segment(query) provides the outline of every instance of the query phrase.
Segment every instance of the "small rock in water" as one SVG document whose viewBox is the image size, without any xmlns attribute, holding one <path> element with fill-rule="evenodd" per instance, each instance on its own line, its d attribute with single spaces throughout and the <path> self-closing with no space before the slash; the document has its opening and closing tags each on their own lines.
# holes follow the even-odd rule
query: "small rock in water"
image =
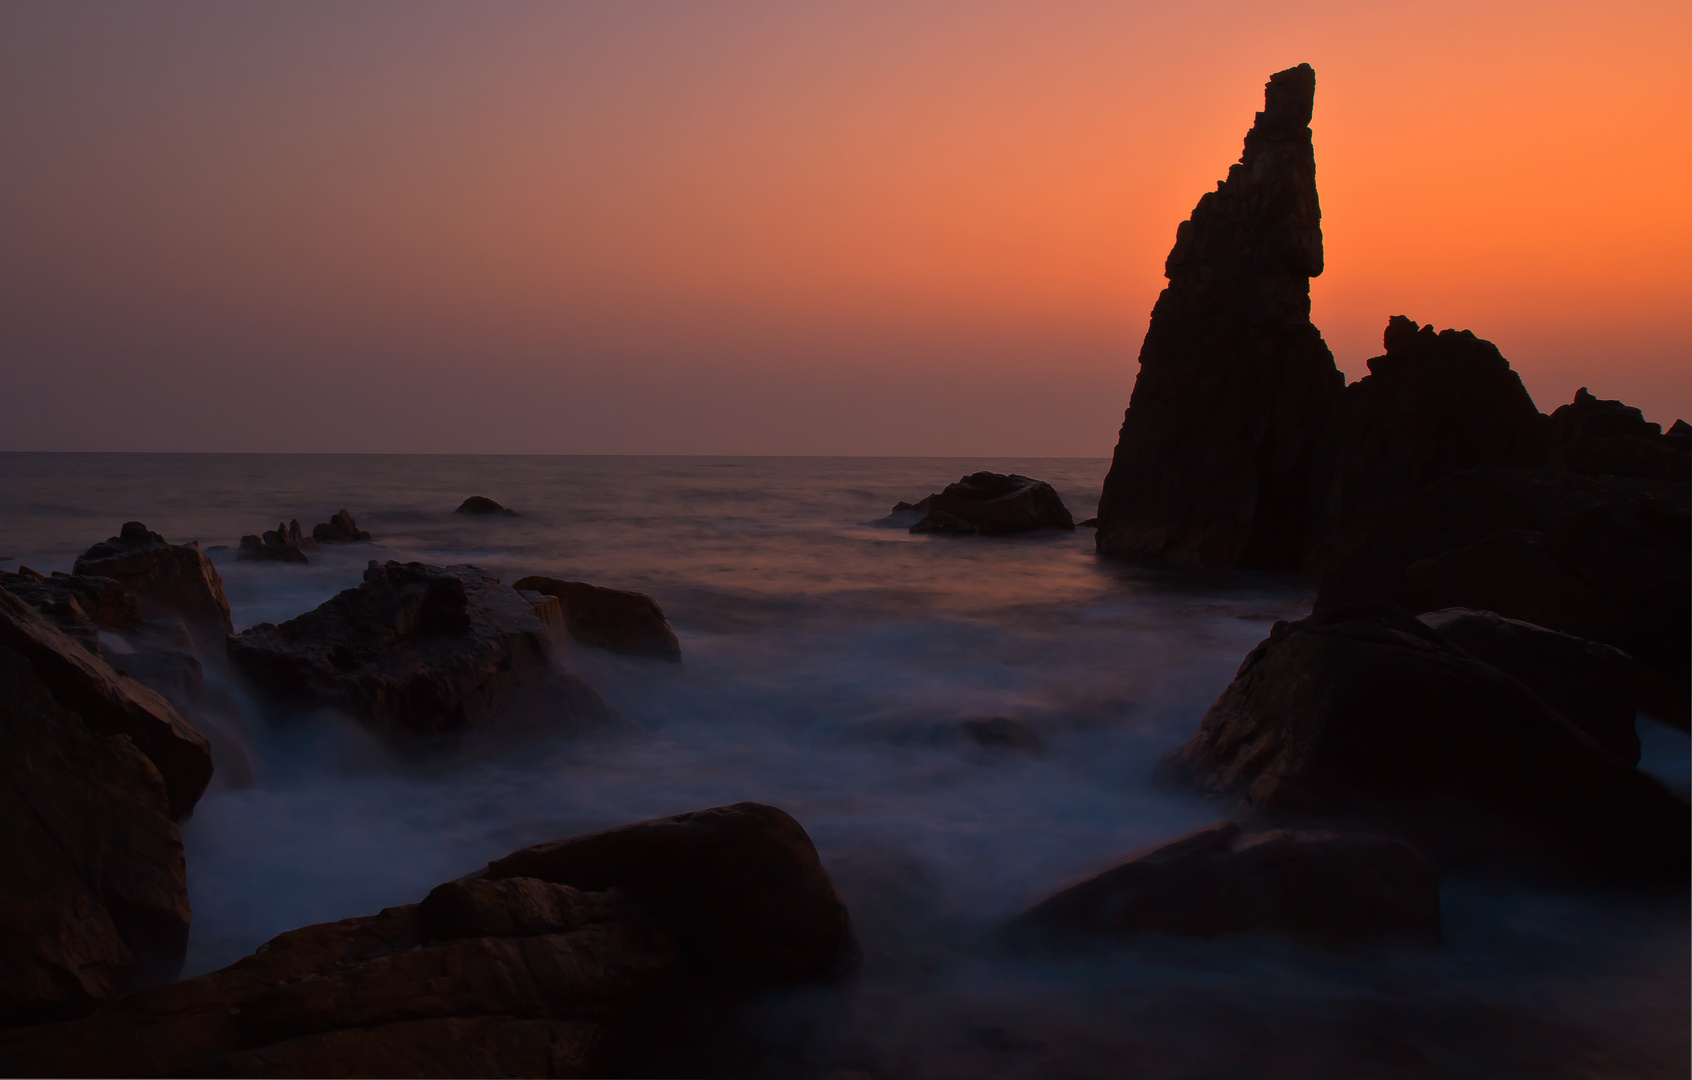
<svg viewBox="0 0 1692 1080">
<path fill-rule="evenodd" d="M 464 514 L 517 516 L 516 511 L 508 509 L 492 499 L 480 496 L 470 496 L 462 502 L 454 512 Z"/>
<path fill-rule="evenodd" d="M 289 562 L 305 564 L 309 561 L 303 550 L 303 545 L 312 541 L 303 538 L 298 521 L 294 519 L 287 524 L 279 523 L 275 530 L 267 530 L 262 535 L 248 534 L 241 538 L 237 552 L 237 559 L 252 561 L 256 560 Z"/>
<path fill-rule="evenodd" d="M 1016 474 L 999 474 L 983 471 L 972 474 L 915 504 L 900 501 L 888 516 L 873 524 L 908 528 L 911 533 L 937 533 L 957 535 L 1008 535 L 1046 528 L 1073 531 L 1075 522 L 1051 484 Z"/>
<path fill-rule="evenodd" d="M 958 724 L 958 731 L 983 749 L 991 751 L 1009 751 L 1038 756 L 1044 751 L 1044 745 L 1038 736 L 1028 725 L 1007 717 L 965 719 Z"/>
<path fill-rule="evenodd" d="M 320 543 L 367 542 L 373 538 L 369 532 L 359 529 L 351 514 L 344 507 L 330 517 L 328 522 L 320 523 L 313 528 L 312 535 L 313 539 Z"/>
<path fill-rule="evenodd" d="M 581 644 L 624 655 L 643 656 L 677 662 L 681 659 L 679 639 L 657 602 L 651 597 L 641 593 L 539 576 L 529 576 L 518 580 L 514 585 L 518 590 L 554 598 L 561 606 L 561 615 L 570 637 Z M 537 606 L 537 614 L 547 617 Z"/>
</svg>

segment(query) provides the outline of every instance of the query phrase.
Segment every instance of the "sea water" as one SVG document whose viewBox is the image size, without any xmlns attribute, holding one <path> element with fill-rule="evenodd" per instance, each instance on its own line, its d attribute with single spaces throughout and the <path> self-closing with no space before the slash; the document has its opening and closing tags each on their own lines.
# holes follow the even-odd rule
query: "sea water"
<svg viewBox="0 0 1692 1080">
<path fill-rule="evenodd" d="M 1240 576 L 1198 578 L 1099 561 L 1088 529 L 998 539 L 916 536 L 870 522 L 974 470 L 1015 471 L 1052 482 L 1077 520 L 1093 515 L 1107 460 L 2 454 L 0 467 L 0 568 L 69 569 L 77 553 L 135 519 L 175 541 L 198 540 L 223 574 L 236 629 L 291 617 L 356 584 L 369 558 L 484 565 L 507 581 L 535 573 L 650 593 L 676 626 L 685 660 L 679 666 L 567 646 L 561 659 L 630 722 L 616 733 L 547 732 L 422 755 L 401 752 L 337 717 L 268 722 L 220 657 L 208 657 L 204 723 L 233 754 L 183 829 L 194 915 L 186 975 L 223 967 L 283 930 L 418 900 L 433 886 L 526 844 L 743 799 L 777 804 L 804 824 L 849 907 L 866 956 L 860 978 L 843 994 L 773 1006 L 762 1022 L 777 1073 L 894 1076 L 1685 1075 L 1688 1056 L 1687 897 L 1573 892 L 1447 879 L 1442 885 L 1445 945 L 1324 951 L 1264 937 L 1193 941 L 1154 937 L 1065 959 L 1006 958 L 993 946 L 995 926 L 1056 889 L 1222 816 L 1222 809 L 1149 782 L 1156 758 L 1191 737 L 1204 711 L 1274 621 L 1307 614 L 1312 592 L 1298 581 Z M 376 541 L 315 549 L 310 566 L 234 561 L 237 538 L 297 517 L 305 530 L 344 506 Z M 1688 749 L 1685 735 L 1642 720 L 1649 766 L 1684 787 Z M 1038 737 L 1035 747 L 983 747 L 958 733 L 961 720 L 1014 719 Z M 472 493 L 495 498 L 517 514 L 481 517 L 452 513 Z"/>
</svg>

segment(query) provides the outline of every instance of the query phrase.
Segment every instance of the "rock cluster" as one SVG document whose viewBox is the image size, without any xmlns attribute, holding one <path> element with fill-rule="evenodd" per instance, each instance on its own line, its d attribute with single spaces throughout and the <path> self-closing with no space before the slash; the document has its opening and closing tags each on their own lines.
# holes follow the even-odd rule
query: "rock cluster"
<svg viewBox="0 0 1692 1080">
<path fill-rule="evenodd" d="M 646 594 L 539 576 L 520 578 L 513 586 L 520 592 L 537 594 L 537 612 L 545 619 L 552 609 L 545 604 L 545 599 L 553 600 L 563 627 L 570 638 L 582 644 L 625 655 L 650 657 L 677 663 L 681 658 L 679 639 L 658 603 Z"/>
<path fill-rule="evenodd" d="M 330 517 L 329 522 L 316 524 L 312 531 L 312 539 L 319 543 L 335 543 L 368 542 L 373 538 L 369 532 L 359 529 L 351 514 L 344 507 Z"/>
<path fill-rule="evenodd" d="M 305 564 L 309 561 L 302 547 L 315 542 L 311 537 L 302 537 L 299 521 L 295 519 L 288 523 L 279 523 L 275 530 L 268 530 L 260 534 L 249 534 L 241 537 L 237 551 L 237 558 L 243 560 L 259 560 L 289 562 Z"/>
<path fill-rule="evenodd" d="M 900 501 L 880 524 L 908 527 L 910 533 L 998 536 L 1028 532 L 1044 528 L 1074 531 L 1075 522 L 1051 484 L 1016 474 L 999 474 L 983 471 L 965 477 L 914 504 Z"/>
<path fill-rule="evenodd" d="M 1571 403 L 1559 407 L 1550 415 L 1550 465 L 1554 468 L 1591 475 L 1644 477 L 1685 484 L 1692 476 L 1692 426 L 1680 419 L 1668 434 L 1663 433 L 1659 425 L 1646 421 L 1641 411 L 1616 400 L 1598 399 L 1582 386 Z"/>
</svg>

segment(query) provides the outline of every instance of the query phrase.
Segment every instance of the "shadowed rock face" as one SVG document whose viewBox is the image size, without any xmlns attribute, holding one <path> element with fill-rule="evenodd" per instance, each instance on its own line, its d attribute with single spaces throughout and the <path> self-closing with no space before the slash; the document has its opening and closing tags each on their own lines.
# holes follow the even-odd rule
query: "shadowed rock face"
<svg viewBox="0 0 1692 1080">
<path fill-rule="evenodd" d="M 1323 253 L 1311 131 L 1315 76 L 1308 64 L 1274 74 L 1239 163 L 1181 226 L 1165 267 L 1169 283 L 1157 301 L 1140 355 L 1140 370 L 1100 501 L 1097 547 L 1103 555 L 1160 557 L 1186 564 L 1297 568 L 1303 555 L 1315 461 L 1344 380 L 1310 317 L 1309 280 L 1323 271 Z"/>
<path fill-rule="evenodd" d="M 173 545 L 138 521 L 123 524 L 120 535 L 94 545 L 74 562 L 75 575 L 113 578 L 148 605 L 183 615 L 195 629 L 210 629 L 226 634 L 232 632 L 230 611 L 221 579 L 210 560 L 193 545 Z"/>
<path fill-rule="evenodd" d="M 518 579 L 513 588 L 554 600 L 568 636 L 581 644 L 624 655 L 643 656 L 677 662 L 681 660 L 679 638 L 656 601 L 646 594 L 539 576 Z M 551 613 L 545 605 L 536 605 L 536 615 L 545 621 Z"/>
<path fill-rule="evenodd" d="M 1584 386 L 1578 390 L 1572 402 L 1556 409 L 1551 415 L 1549 425 L 1551 432 L 1550 464 L 1555 468 L 1592 475 L 1651 478 L 1684 483 L 1692 476 L 1692 449 L 1685 436 L 1687 425 L 1679 420 L 1669 434 L 1662 433 L 1659 425 L 1645 420 L 1641 411 L 1616 400 L 1595 398 Z"/>
<path fill-rule="evenodd" d="M 1000 536 L 1028 532 L 1045 528 L 1074 531 L 1074 520 L 1051 484 L 1016 474 L 999 474 L 983 471 L 965 477 L 915 504 L 899 502 L 882 524 L 907 527 L 911 533 Z"/>
</svg>

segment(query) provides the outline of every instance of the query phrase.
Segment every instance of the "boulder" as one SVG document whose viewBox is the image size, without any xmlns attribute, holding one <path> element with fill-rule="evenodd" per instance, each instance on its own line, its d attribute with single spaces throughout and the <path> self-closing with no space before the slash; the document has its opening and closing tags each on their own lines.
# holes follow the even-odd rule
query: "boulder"
<svg viewBox="0 0 1692 1080">
<path fill-rule="evenodd" d="M 126 734 L 98 734 L 63 704 L 29 658 L 8 643 L 0 645 L 0 807 L 0 829 L 6 838 L 0 893 L 0 1025 L 41 1022 L 86 1012 L 130 985 L 172 978 L 181 969 L 190 918 L 183 849 L 160 772 Z"/>
<path fill-rule="evenodd" d="M 319 543 L 369 542 L 372 538 L 369 532 L 359 529 L 354 519 L 346 509 L 343 508 L 329 518 L 329 522 L 316 525 L 312 531 L 312 538 Z"/>
<path fill-rule="evenodd" d="M 1616 400 L 1598 399 L 1582 386 L 1571 403 L 1557 408 L 1550 417 L 1551 446 L 1550 465 L 1555 468 L 1592 475 L 1653 478 L 1685 484 L 1692 476 L 1692 448 L 1684 434 L 1664 434 L 1659 425 L 1644 420 L 1642 411 Z M 1684 428 L 1684 420 L 1676 423 Z"/>
<path fill-rule="evenodd" d="M 1303 558 L 1313 485 L 1331 415 L 1345 383 L 1310 316 L 1309 282 L 1324 266 L 1311 130 L 1315 75 L 1307 64 L 1273 74 L 1240 161 L 1180 226 L 1165 269 L 1169 283 L 1157 300 L 1139 357 L 1140 367 L 1099 505 L 1096 549 L 1104 555 L 1161 557 L 1178 563 L 1297 569 Z"/>
<path fill-rule="evenodd" d="M 479 515 L 492 515 L 497 514 L 509 516 L 517 516 L 515 511 L 506 508 L 494 500 L 480 496 L 470 496 L 465 499 L 455 511 L 455 513 Z"/>
<path fill-rule="evenodd" d="M 1046 528 L 1074 531 L 1075 522 L 1051 484 L 1016 474 L 999 474 L 983 471 L 966 476 L 915 504 L 900 502 L 880 524 L 908 527 L 910 532 L 992 536 L 1016 534 Z"/>
<path fill-rule="evenodd" d="M 1382 604 L 1321 612 L 1295 623 L 1282 622 L 1247 656 L 1234 679 L 1204 716 L 1197 736 L 1159 762 L 1159 777 L 1234 802 L 1253 819 L 1277 825 L 1358 819 L 1410 840 L 1436 855 L 1521 869 L 1598 870 L 1625 876 L 1685 879 L 1691 838 L 1687 803 L 1604 750 L 1515 679 L 1461 651 L 1404 610 Z"/>
<path fill-rule="evenodd" d="M 5 590 L 0 590 L 0 644 L 25 658 L 61 708 L 77 714 L 84 725 L 96 735 L 124 735 L 155 765 L 167 792 L 170 817 L 180 819 L 190 813 L 212 777 L 212 761 L 207 740 L 191 726 L 160 695 L 124 675 L 62 633 L 35 610 Z"/>
<path fill-rule="evenodd" d="M 1640 677 L 1633 659 L 1618 649 L 1485 611 L 1451 608 L 1422 614 L 1420 620 L 1439 633 L 1445 641 L 1521 682 L 1551 709 L 1580 728 L 1601 747 L 1629 765 L 1637 765 L 1641 748 L 1635 727 Z"/>
<path fill-rule="evenodd" d="M 518 580 L 514 587 L 519 590 L 555 600 L 565 629 L 570 637 L 581 644 L 625 655 L 641 656 L 679 662 L 681 658 L 679 639 L 658 603 L 646 594 L 539 576 L 530 576 Z M 543 603 L 536 603 L 536 611 L 543 619 L 552 618 L 551 610 Z"/>
<path fill-rule="evenodd" d="M 377 729 L 424 733 L 449 731 L 488 724 L 507 708 L 542 690 L 552 669 L 552 643 L 529 603 L 487 571 L 467 564 L 446 567 L 371 560 L 361 586 L 341 592 L 312 611 L 281 624 L 262 623 L 228 639 L 228 653 L 235 666 L 266 692 L 283 701 L 340 708 Z"/>
<path fill-rule="evenodd" d="M 100 652 L 99 630 L 104 629 L 119 631 L 132 629 L 142 622 L 138 599 L 113 579 L 56 573 L 46 577 L 25 566 L 16 573 L 0 572 L 0 586 L 35 609 L 62 632 L 97 656 Z"/>
<path fill-rule="evenodd" d="M 139 522 L 124 523 L 119 535 L 94 545 L 74 562 L 74 575 L 112 578 L 147 605 L 182 615 L 195 629 L 231 633 L 230 611 L 220 576 L 211 562 L 194 543 L 186 545 L 170 544 Z"/>
<path fill-rule="evenodd" d="M 1400 938 L 1437 943 L 1440 937 L 1439 885 L 1434 865 L 1410 844 L 1380 836 L 1280 829 L 1245 835 L 1235 823 L 1225 821 L 1152 848 L 1105 872 L 1063 890 L 1028 910 L 1006 927 L 1009 941 L 1075 946 L 1097 936 L 1119 937 L 1156 932 L 1207 938 L 1247 932 L 1273 932 L 1332 945 Z"/>
<path fill-rule="evenodd" d="M 252 534 L 242 536 L 237 551 L 237 558 L 243 560 L 292 562 L 304 564 L 309 562 L 302 545 L 313 541 L 302 537 L 299 522 L 295 519 L 285 524 L 279 523 L 276 530 L 266 530 L 262 535 Z"/>
</svg>

